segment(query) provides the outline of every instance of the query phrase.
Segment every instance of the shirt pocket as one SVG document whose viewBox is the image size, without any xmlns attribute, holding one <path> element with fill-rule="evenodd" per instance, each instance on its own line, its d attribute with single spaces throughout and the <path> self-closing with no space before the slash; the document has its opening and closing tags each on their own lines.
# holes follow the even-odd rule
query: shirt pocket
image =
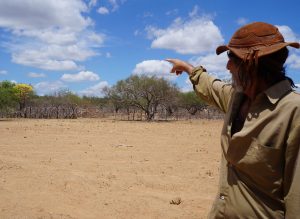
<svg viewBox="0 0 300 219">
<path fill-rule="evenodd" d="M 278 180 L 281 176 L 281 170 L 282 166 L 281 157 L 282 153 L 280 148 L 274 148 L 270 146 L 266 146 L 260 143 L 258 139 L 254 138 L 253 137 L 248 149 L 243 157 L 241 158 L 237 164 L 238 168 L 254 181 L 259 184 L 266 186 L 272 186 L 272 183 Z"/>
</svg>

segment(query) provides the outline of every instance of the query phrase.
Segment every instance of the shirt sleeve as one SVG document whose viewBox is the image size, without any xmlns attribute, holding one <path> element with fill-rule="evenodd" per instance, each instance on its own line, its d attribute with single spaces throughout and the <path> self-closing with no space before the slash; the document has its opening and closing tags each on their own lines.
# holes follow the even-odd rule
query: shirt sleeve
<svg viewBox="0 0 300 219">
<path fill-rule="evenodd" d="M 203 100 L 209 104 L 217 107 L 222 111 L 225 113 L 228 111 L 228 104 L 233 92 L 233 87 L 229 84 L 225 83 L 220 80 L 210 76 L 202 66 L 199 66 L 194 69 L 190 77 L 190 79 L 193 85 L 193 87 L 197 95 Z"/>
<path fill-rule="evenodd" d="M 299 153 L 300 143 L 300 126 L 299 121 L 295 128 L 291 131 L 287 141 L 287 146 L 285 156 L 286 159 L 284 175 L 284 199 L 286 211 L 285 212 L 285 218 L 290 219 L 299 217 L 300 213 L 300 157 Z"/>
</svg>

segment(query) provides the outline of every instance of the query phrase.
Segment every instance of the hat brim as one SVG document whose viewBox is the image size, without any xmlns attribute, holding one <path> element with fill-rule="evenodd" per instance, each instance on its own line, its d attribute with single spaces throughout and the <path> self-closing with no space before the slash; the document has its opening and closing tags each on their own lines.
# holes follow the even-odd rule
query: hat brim
<svg viewBox="0 0 300 219">
<path fill-rule="evenodd" d="M 245 48 L 240 48 L 234 47 L 227 45 L 222 45 L 218 47 L 217 46 L 216 53 L 218 55 L 229 50 L 231 51 L 237 56 L 242 59 L 246 58 L 244 57 L 249 57 L 248 54 L 255 50 L 258 50 L 258 57 L 261 57 L 275 52 L 287 46 L 290 46 L 296 48 L 300 48 L 300 44 L 297 42 L 282 42 L 284 43 L 279 43 L 269 46 L 261 46 Z"/>
</svg>

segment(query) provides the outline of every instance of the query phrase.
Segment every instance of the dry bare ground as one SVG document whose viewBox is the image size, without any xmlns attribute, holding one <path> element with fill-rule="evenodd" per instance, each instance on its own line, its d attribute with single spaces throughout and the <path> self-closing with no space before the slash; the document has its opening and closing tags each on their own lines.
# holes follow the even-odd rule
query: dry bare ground
<svg viewBox="0 0 300 219">
<path fill-rule="evenodd" d="M 166 122 L 134 122 L 99 119 L 53 120 L 23 120 L 0 120 L 0 218 L 129 218 L 205 218 L 209 210 L 217 190 L 219 160 L 220 156 L 219 137 L 223 121 L 217 120 L 212 121 L 206 120 Z"/>
</svg>

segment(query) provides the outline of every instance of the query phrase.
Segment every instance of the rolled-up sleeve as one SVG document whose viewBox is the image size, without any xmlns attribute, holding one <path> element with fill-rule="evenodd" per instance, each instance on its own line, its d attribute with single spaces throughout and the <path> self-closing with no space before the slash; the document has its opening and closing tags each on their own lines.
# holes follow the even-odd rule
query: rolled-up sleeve
<svg viewBox="0 0 300 219">
<path fill-rule="evenodd" d="M 202 66 L 199 66 L 194 69 L 190 77 L 190 79 L 193 85 L 194 90 L 199 97 L 203 100 L 209 104 L 217 107 L 222 111 L 226 113 L 228 111 L 228 107 L 229 101 L 232 95 L 233 89 L 233 87 L 229 84 L 225 83 L 220 80 L 210 76 Z"/>
</svg>

